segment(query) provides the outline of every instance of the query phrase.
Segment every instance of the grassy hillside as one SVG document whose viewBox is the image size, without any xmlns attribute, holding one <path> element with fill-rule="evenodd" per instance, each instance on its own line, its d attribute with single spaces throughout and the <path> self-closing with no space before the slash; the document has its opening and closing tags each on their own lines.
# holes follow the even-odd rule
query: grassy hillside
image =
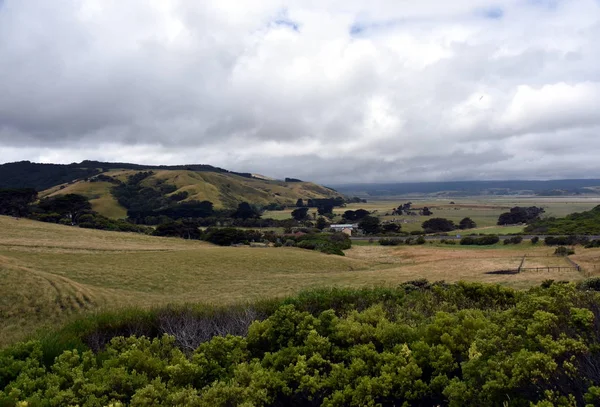
<svg viewBox="0 0 600 407">
<path fill-rule="evenodd" d="M 311 251 L 293 248 L 216 247 L 205 242 L 85 229 L 0 216 L 0 346 L 13 342 L 43 326 L 60 324 L 81 313 L 132 306 L 150 307 L 173 303 L 202 302 L 216 304 L 226 304 L 294 294 L 303 289 L 329 286 L 362 287 L 397 284 L 419 278 L 432 280 L 498 282 L 518 288 L 530 287 L 550 278 L 557 280 L 578 280 L 587 276 L 577 272 L 523 273 L 511 276 L 486 274 L 494 270 L 516 267 L 525 253 L 532 264 L 546 264 L 554 248 L 526 244 L 486 248 L 440 247 L 434 245 L 397 247 L 357 246 L 346 252 L 346 257 L 330 256 Z M 599 263 L 600 249 L 581 249 L 574 258 L 589 271 L 595 272 L 594 265 Z"/>
<path fill-rule="evenodd" d="M 112 195 L 110 189 L 115 185 L 108 182 L 90 182 L 81 181 L 70 184 L 65 184 L 51 188 L 39 194 L 40 197 L 49 197 L 64 194 L 77 194 L 85 196 L 89 199 L 93 210 L 98 212 L 110 218 L 124 218 L 128 215 L 126 209 L 122 207 Z"/>
<path fill-rule="evenodd" d="M 245 177 L 231 173 L 203 172 L 184 170 L 156 170 L 154 174 L 143 181 L 142 185 L 146 187 L 155 187 L 160 183 L 177 186 L 177 190 L 173 194 L 184 192 L 188 193 L 187 201 L 194 200 L 199 201 L 210 200 L 216 209 L 225 208 L 233 208 L 240 202 L 244 201 L 258 205 L 266 205 L 270 203 L 293 205 L 299 199 L 336 197 L 341 195 L 328 188 L 309 182 L 294 182 L 288 183 L 280 181 Z M 89 198 L 95 211 L 112 218 L 126 217 L 126 209 L 121 206 L 111 194 L 110 190 L 115 185 L 108 182 L 91 182 L 83 180 L 55 186 L 40 193 L 41 197 L 72 193 L 80 194 Z M 111 170 L 103 174 L 124 182 L 129 176 L 139 172 L 136 170 Z"/>
</svg>

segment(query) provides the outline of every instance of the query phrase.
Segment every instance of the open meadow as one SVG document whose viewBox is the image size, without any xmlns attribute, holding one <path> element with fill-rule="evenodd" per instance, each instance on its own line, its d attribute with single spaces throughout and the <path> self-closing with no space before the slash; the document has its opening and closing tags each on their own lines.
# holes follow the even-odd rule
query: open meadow
<svg viewBox="0 0 600 407">
<path fill-rule="evenodd" d="M 341 221 L 341 215 L 347 210 L 365 209 L 372 212 L 383 221 L 395 221 L 400 223 L 403 231 L 409 232 L 422 230 L 421 224 L 426 220 L 432 217 L 446 218 L 457 224 L 465 217 L 469 217 L 476 222 L 477 228 L 468 230 L 469 233 L 494 234 L 502 234 L 521 233 L 525 227 L 520 226 L 497 226 L 498 217 L 503 213 L 509 211 L 512 206 L 536 206 L 541 207 L 545 210 L 544 217 L 563 217 L 572 213 L 590 210 L 600 204 L 600 197 L 595 196 L 585 197 L 517 197 L 513 196 L 507 197 L 490 196 L 490 197 L 453 198 L 409 197 L 400 197 L 392 199 L 386 199 L 370 200 L 366 203 L 352 203 L 343 208 L 334 208 L 334 214 L 338 216 L 333 221 Z M 412 202 L 412 206 L 417 212 L 419 208 L 428 207 L 433 213 L 431 217 L 402 215 L 392 215 L 393 208 L 408 202 Z M 281 211 L 268 211 L 262 216 L 266 218 L 285 219 L 290 218 L 292 209 Z M 316 215 L 316 208 L 310 208 L 309 213 L 312 218 Z"/>
<path fill-rule="evenodd" d="M 530 264 L 554 265 L 563 260 L 552 256 L 553 248 L 528 244 L 473 248 L 437 245 L 387 247 L 376 245 L 360 245 L 348 250 L 345 257 L 329 255 L 296 248 L 217 247 L 204 242 L 125 233 L 98 231 L 0 216 L 0 345 L 21 339 L 41 326 L 59 324 L 80 313 L 131 306 L 151 307 L 174 303 L 202 302 L 216 304 L 230 304 L 271 297 L 290 295 L 304 289 L 328 286 L 364 287 L 390 285 L 416 279 L 455 281 L 461 280 L 500 283 L 520 289 L 538 284 L 547 279 L 576 280 L 584 278 L 584 272 L 558 271 L 505 275 L 485 274 L 492 271 L 517 267 L 525 253 Z M 600 258 L 600 249 L 579 249 L 574 258 L 589 272 L 594 273 Z"/>
</svg>

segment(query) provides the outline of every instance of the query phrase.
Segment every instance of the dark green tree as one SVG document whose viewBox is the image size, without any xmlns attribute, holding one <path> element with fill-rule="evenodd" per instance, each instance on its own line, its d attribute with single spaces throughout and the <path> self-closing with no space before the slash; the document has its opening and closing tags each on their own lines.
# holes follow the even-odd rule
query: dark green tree
<svg viewBox="0 0 600 407">
<path fill-rule="evenodd" d="M 372 216 L 366 216 L 359 222 L 358 227 L 363 230 L 367 234 L 373 235 L 381 232 L 381 227 L 379 218 Z"/>
<path fill-rule="evenodd" d="M 325 229 L 328 225 L 328 224 L 327 220 L 323 217 L 319 217 L 316 222 L 315 227 L 321 230 Z"/>
<path fill-rule="evenodd" d="M 401 225 L 394 223 L 389 223 L 382 225 L 382 227 L 381 228 L 384 233 L 396 233 L 400 232 L 401 228 Z"/>
<path fill-rule="evenodd" d="M 318 211 L 317 209 L 319 215 L 324 216 L 332 215 L 333 213 L 334 204 L 327 203 L 318 207 Z"/>
<path fill-rule="evenodd" d="M 450 220 L 443 218 L 433 218 L 423 222 L 422 226 L 423 230 L 427 233 L 448 232 L 456 229 L 456 225 Z"/>
<path fill-rule="evenodd" d="M 459 222 L 459 229 L 463 230 L 466 229 L 472 229 L 477 227 L 476 222 L 471 219 L 472 218 L 466 217 Z"/>
<path fill-rule="evenodd" d="M 29 205 L 37 199 L 37 193 L 34 189 L 28 188 L 23 188 L 21 189 L 0 189 L 0 215 L 5 215 L 21 217 L 22 216 L 27 216 L 29 212 Z"/>
<path fill-rule="evenodd" d="M 298 221 L 302 221 L 307 219 L 308 217 L 308 212 L 309 208 L 307 207 L 301 207 L 292 211 L 291 214 L 292 218 Z"/>
<path fill-rule="evenodd" d="M 76 194 L 67 194 L 43 199 L 38 205 L 38 207 L 42 212 L 49 213 L 55 213 L 61 215 L 61 217 L 69 219 L 72 223 L 77 223 L 78 217 L 83 214 L 91 212 L 91 205 L 87 197 Z"/>
<path fill-rule="evenodd" d="M 243 219 L 260 218 L 260 214 L 258 210 L 250 205 L 249 203 L 245 202 L 241 202 L 238 206 L 237 210 L 232 214 L 233 218 Z"/>
<path fill-rule="evenodd" d="M 301 208 L 299 207 L 304 207 L 304 204 L 303 199 L 299 198 L 297 201 L 295 206 Z"/>
</svg>

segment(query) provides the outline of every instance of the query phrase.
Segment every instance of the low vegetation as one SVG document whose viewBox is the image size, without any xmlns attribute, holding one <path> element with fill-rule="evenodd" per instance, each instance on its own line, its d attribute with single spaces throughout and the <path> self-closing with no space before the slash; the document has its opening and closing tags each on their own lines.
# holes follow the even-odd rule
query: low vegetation
<svg viewBox="0 0 600 407">
<path fill-rule="evenodd" d="M 0 353 L 0 402 L 5 405 L 79 405 L 83 406 L 128 405 L 136 406 L 159 405 L 216 406 L 239 405 L 314 405 L 339 406 L 392 405 L 443 405 L 592 406 L 600 404 L 600 345 L 598 280 L 590 280 L 578 285 L 547 281 L 540 287 L 521 292 L 495 285 L 430 283 L 420 279 L 387 289 L 309 291 L 289 299 L 221 310 L 167 309 L 131 314 L 125 319 L 96 317 L 91 323 L 80 322 L 54 337 L 73 339 L 70 345 L 51 342 L 52 335 L 12 346 Z M 121 336 L 127 332 L 145 336 Z"/>
<path fill-rule="evenodd" d="M 524 232 L 528 233 L 559 235 L 565 234 L 568 235 L 600 235 L 600 205 L 588 211 L 570 214 L 563 218 L 552 217 L 536 221 L 527 227 Z"/>
</svg>

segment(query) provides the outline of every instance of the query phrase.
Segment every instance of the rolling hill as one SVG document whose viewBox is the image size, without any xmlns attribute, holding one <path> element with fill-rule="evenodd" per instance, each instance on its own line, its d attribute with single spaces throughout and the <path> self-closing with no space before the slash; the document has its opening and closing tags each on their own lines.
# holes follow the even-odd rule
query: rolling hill
<svg viewBox="0 0 600 407">
<path fill-rule="evenodd" d="M 332 198 L 342 196 L 334 190 L 309 182 L 286 182 L 245 176 L 229 172 L 195 171 L 188 170 L 166 169 L 162 170 L 152 170 L 153 174 L 142 181 L 141 185 L 148 188 L 156 188 L 160 185 L 168 185 L 175 190 L 167 195 L 173 195 L 185 192 L 188 196 L 181 202 L 190 201 L 211 201 L 216 209 L 232 208 L 243 201 L 258 205 L 267 205 L 273 203 L 285 205 L 294 205 L 298 199 L 310 199 Z M 139 170 L 127 169 L 112 169 L 102 173 L 101 181 L 96 181 L 95 176 L 57 185 L 40 192 L 40 197 L 55 196 L 61 194 L 73 193 L 83 195 L 89 198 L 94 210 L 108 217 L 115 218 L 122 218 L 126 216 L 126 210 L 110 192 L 117 182 L 126 182 L 128 177 L 139 172 Z"/>
<path fill-rule="evenodd" d="M 348 184 L 332 185 L 335 189 L 348 196 L 375 197 L 379 198 L 397 196 L 423 195 L 437 197 L 489 196 L 524 195 L 553 196 L 599 195 L 600 191 L 600 179 L 567 179 L 565 180 L 551 180 L 543 181 L 521 180 L 487 181 L 451 181 L 429 182 Z"/>
</svg>

